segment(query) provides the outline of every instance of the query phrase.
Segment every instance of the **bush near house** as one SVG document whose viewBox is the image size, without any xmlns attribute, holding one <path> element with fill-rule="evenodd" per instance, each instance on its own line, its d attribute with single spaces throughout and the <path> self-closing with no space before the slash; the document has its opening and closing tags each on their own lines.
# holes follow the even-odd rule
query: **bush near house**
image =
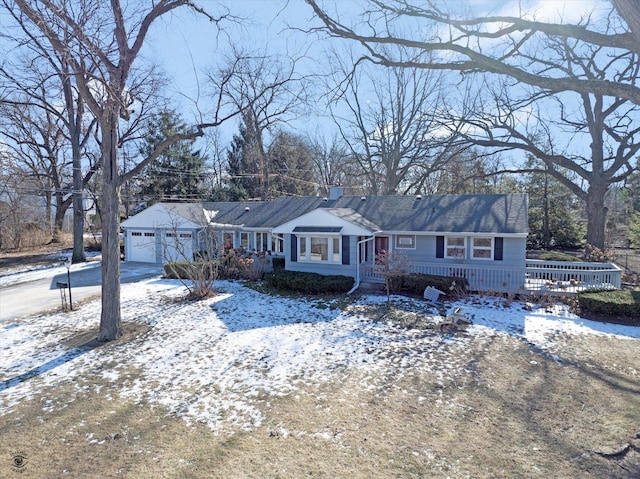
<svg viewBox="0 0 640 479">
<path fill-rule="evenodd" d="M 468 281 L 466 278 L 445 276 L 432 275 L 416 273 L 412 273 L 401 277 L 402 280 L 399 292 L 404 291 L 408 293 L 421 296 L 426 288 L 431 286 L 443 292 L 448 296 L 458 296 L 467 292 L 468 288 Z"/>
<path fill-rule="evenodd" d="M 572 255 L 558 251 L 548 251 L 540 255 L 540 260 L 551 261 L 577 262 L 582 262 L 582 259 Z"/>
<path fill-rule="evenodd" d="M 274 257 L 272 260 L 272 264 L 273 270 L 277 270 L 277 271 L 286 269 L 285 268 L 285 258 L 279 257 Z"/>
<path fill-rule="evenodd" d="M 593 314 L 611 319 L 618 323 L 640 326 L 640 291 L 622 290 L 615 290 L 611 291 L 593 291 L 580 293 L 577 298 L 581 313 L 586 315 Z"/>
<path fill-rule="evenodd" d="M 353 286 L 355 280 L 351 277 L 336 275 L 332 275 L 326 276 L 314 273 L 309 273 L 289 271 L 276 271 L 265 275 L 265 281 L 268 286 L 277 290 L 293 291 L 305 294 L 340 293 L 347 293 Z"/>
<path fill-rule="evenodd" d="M 194 279 L 190 277 L 193 275 L 194 266 L 200 264 L 204 265 L 206 263 L 202 262 L 175 261 L 164 264 L 164 277 L 170 279 Z M 196 267 L 195 269 L 199 271 L 204 269 Z M 212 278 L 205 278 L 210 280 L 212 279 L 216 279 L 215 276 Z M 212 271 L 211 269 L 208 270 Z"/>
</svg>

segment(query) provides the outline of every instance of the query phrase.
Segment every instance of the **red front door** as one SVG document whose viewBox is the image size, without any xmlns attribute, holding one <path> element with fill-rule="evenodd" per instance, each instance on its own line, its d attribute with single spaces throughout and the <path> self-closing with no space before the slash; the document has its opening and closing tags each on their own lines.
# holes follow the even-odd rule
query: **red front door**
<svg viewBox="0 0 640 479">
<path fill-rule="evenodd" d="M 381 254 L 385 254 L 389 252 L 389 237 L 385 236 L 381 236 L 379 237 L 375 237 L 375 256 L 377 257 Z"/>
</svg>

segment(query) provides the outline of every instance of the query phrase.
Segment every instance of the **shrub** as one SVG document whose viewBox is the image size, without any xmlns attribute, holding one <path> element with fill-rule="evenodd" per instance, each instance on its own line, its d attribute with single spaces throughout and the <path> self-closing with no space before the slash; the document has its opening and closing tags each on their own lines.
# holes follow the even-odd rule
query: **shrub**
<svg viewBox="0 0 640 479">
<path fill-rule="evenodd" d="M 164 273 L 164 277 L 171 279 L 188 279 L 188 270 L 189 262 L 185 261 L 178 261 L 174 262 L 170 262 L 163 265 Z"/>
<path fill-rule="evenodd" d="M 448 296 L 454 296 L 467 293 L 468 288 L 468 281 L 466 278 L 445 276 L 432 275 L 416 273 L 412 273 L 402 277 L 402 290 L 415 295 L 422 295 L 427 286 L 431 286 L 442 291 Z"/>
<path fill-rule="evenodd" d="M 584 257 L 585 261 L 592 262 L 612 262 L 612 256 L 609 252 L 603 251 L 593 245 L 587 244 L 584 251 Z"/>
<path fill-rule="evenodd" d="M 305 294 L 340 293 L 346 293 L 353 287 L 354 279 L 350 277 L 338 275 L 334 275 L 326 276 L 314 273 L 310 273 L 289 271 L 275 271 L 265 275 L 265 281 L 268 286 L 277 290 L 293 291 Z"/>
<path fill-rule="evenodd" d="M 541 253 L 540 260 L 553 261 L 576 262 L 581 262 L 583 260 L 575 256 L 558 251 L 550 251 L 542 254 Z"/>
<path fill-rule="evenodd" d="M 245 279 L 253 281 L 262 279 L 267 266 L 268 260 L 263 252 L 255 254 L 243 252 L 234 249 L 230 249 L 218 260 L 218 277 L 222 279 Z"/>
<path fill-rule="evenodd" d="M 201 261 L 180 261 L 170 262 L 164 265 L 165 277 L 173 279 L 179 279 L 188 290 L 190 294 L 186 295 L 188 299 L 200 299 L 208 297 L 214 294 L 213 285 L 217 275 L 217 264 L 213 261 Z"/>
<path fill-rule="evenodd" d="M 640 325 L 640 291 L 620 290 L 612 290 L 608 291 L 593 291 L 580 293 L 577 298 L 579 307 L 583 313 L 601 315 L 626 324 L 636 325 Z"/>
<path fill-rule="evenodd" d="M 275 271 L 284 270 L 285 266 L 285 258 L 281 257 L 274 257 L 272 260 L 272 264 L 274 272 Z"/>
</svg>

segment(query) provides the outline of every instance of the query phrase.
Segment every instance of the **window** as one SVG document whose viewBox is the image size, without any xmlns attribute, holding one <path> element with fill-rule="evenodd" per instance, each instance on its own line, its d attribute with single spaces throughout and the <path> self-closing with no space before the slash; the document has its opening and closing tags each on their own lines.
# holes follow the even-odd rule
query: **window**
<svg viewBox="0 0 640 479">
<path fill-rule="evenodd" d="M 268 251 L 268 233 L 266 232 L 259 232 L 257 233 L 256 234 L 256 250 L 259 251 Z"/>
<path fill-rule="evenodd" d="M 142 232 L 131 232 L 131 236 L 143 237 L 142 236 Z"/>
<path fill-rule="evenodd" d="M 306 261 L 307 259 L 307 238 L 305 237 L 299 237 L 298 239 L 299 243 L 298 252 L 298 260 L 301 261 Z"/>
<path fill-rule="evenodd" d="M 170 238 L 175 237 L 175 233 L 169 232 L 167 232 L 166 235 L 166 237 Z"/>
<path fill-rule="evenodd" d="M 240 247 L 243 249 L 249 249 L 249 233 L 245 232 L 241 232 L 240 235 Z"/>
<path fill-rule="evenodd" d="M 486 238 L 480 237 L 478 238 L 472 238 L 472 258 L 475 259 L 489 259 L 489 260 L 493 258 L 493 238 Z"/>
<path fill-rule="evenodd" d="M 180 233 L 179 236 L 181 238 L 192 238 L 192 234 L 190 233 Z"/>
<path fill-rule="evenodd" d="M 155 233 L 153 232 L 145 232 L 144 235 L 146 237 L 154 237 L 155 235 Z"/>
<path fill-rule="evenodd" d="M 272 235 L 272 252 L 275 253 L 282 253 L 284 249 L 283 239 Z"/>
<path fill-rule="evenodd" d="M 465 258 L 465 237 L 445 237 L 445 257 L 450 258 Z"/>
<path fill-rule="evenodd" d="M 397 249 L 415 249 L 416 245 L 416 239 L 415 235 L 397 235 L 396 238 L 396 245 L 395 245 Z"/>
<path fill-rule="evenodd" d="M 298 239 L 298 261 L 326 262 L 331 263 L 341 263 L 341 242 L 340 237 L 328 236 L 300 236 Z"/>
<path fill-rule="evenodd" d="M 329 261 L 328 251 L 329 247 L 329 243 L 328 238 L 312 237 L 310 238 L 311 244 L 311 252 L 310 257 L 311 261 Z"/>
<path fill-rule="evenodd" d="M 229 249 L 233 248 L 233 232 L 224 232 L 223 235 L 223 245 L 225 249 Z"/>
</svg>

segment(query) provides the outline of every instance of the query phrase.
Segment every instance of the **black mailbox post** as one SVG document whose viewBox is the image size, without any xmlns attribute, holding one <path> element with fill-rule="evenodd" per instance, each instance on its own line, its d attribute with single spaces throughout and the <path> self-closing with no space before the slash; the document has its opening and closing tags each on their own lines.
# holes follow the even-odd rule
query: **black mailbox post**
<svg viewBox="0 0 640 479">
<path fill-rule="evenodd" d="M 70 310 L 73 310 L 72 300 L 71 289 L 70 270 L 71 264 L 71 258 L 67 258 L 64 263 L 67 270 L 67 283 L 69 294 L 69 304 Z"/>
</svg>

